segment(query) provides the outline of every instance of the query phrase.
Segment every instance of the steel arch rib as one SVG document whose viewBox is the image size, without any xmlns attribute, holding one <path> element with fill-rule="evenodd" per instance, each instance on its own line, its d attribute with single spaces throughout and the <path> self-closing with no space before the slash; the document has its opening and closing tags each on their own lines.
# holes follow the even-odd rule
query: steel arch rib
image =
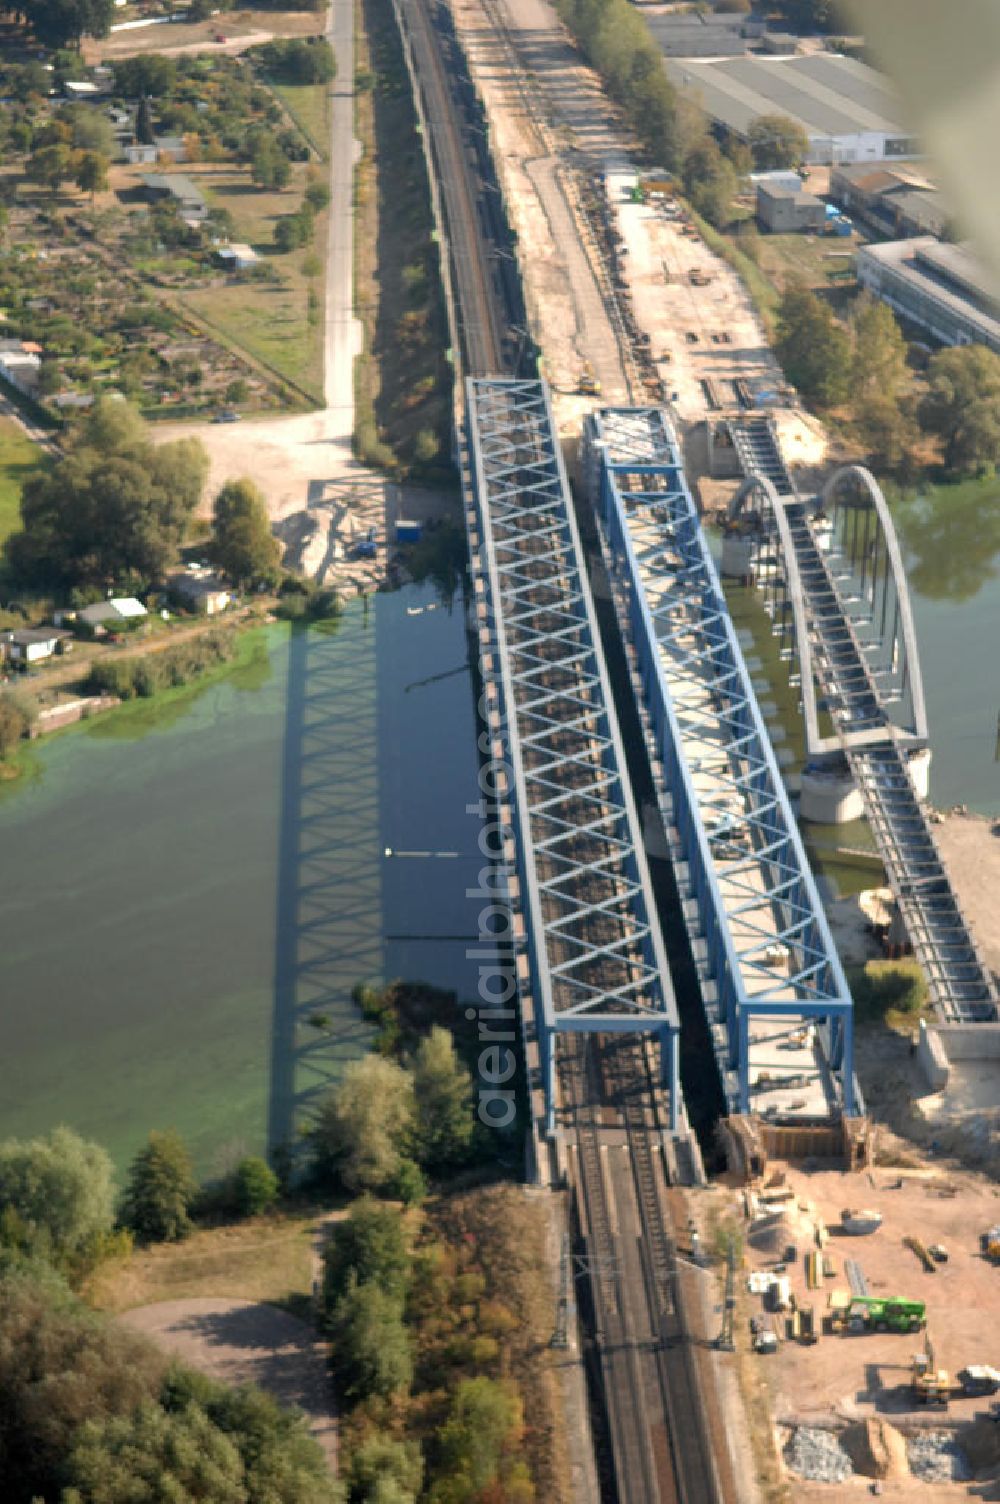
<svg viewBox="0 0 1000 1504">
<path fill-rule="evenodd" d="M 896 532 L 884 495 L 874 476 L 865 466 L 853 463 L 838 468 L 824 485 L 821 496 L 824 507 L 831 501 L 840 485 L 849 478 L 859 482 L 863 485 L 871 501 L 881 528 L 893 577 L 906 656 L 916 738 L 927 740 L 928 730 L 922 676 L 909 590 Z"/>
<path fill-rule="evenodd" d="M 769 503 L 774 517 L 783 556 L 799 660 L 801 689 L 807 749 L 811 756 L 839 745 L 836 739 L 820 738 L 811 647 L 803 591 L 794 544 L 779 494 L 771 480 L 763 476 L 753 476 L 746 480 L 734 499 L 730 513 L 732 519 L 738 517 L 748 499 L 756 492 L 763 492 Z"/>
</svg>

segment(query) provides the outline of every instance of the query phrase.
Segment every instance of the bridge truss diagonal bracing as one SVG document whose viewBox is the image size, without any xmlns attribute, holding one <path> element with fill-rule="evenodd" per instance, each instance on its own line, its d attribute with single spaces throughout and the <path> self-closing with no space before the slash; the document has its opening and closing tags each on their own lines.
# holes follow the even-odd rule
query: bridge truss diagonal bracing
<svg viewBox="0 0 1000 1504">
<path fill-rule="evenodd" d="M 494 746 L 501 746 L 512 793 L 516 902 L 523 929 L 550 1123 L 553 1110 L 555 1032 L 658 1032 L 674 1130 L 681 1110 L 677 1068 L 677 1012 L 646 862 L 557 436 L 543 382 L 479 378 L 467 381 L 468 431 L 474 494 L 472 521 L 476 606 L 484 680 L 496 707 Z"/>
<path fill-rule="evenodd" d="M 610 583 L 645 718 L 651 759 L 717 1050 L 730 1110 L 788 1122 L 858 1115 L 862 1109 L 854 1076 L 852 1002 L 684 472 L 675 435 L 662 409 L 606 409 L 588 420 L 585 439 L 588 477 L 597 505 Z"/>
</svg>

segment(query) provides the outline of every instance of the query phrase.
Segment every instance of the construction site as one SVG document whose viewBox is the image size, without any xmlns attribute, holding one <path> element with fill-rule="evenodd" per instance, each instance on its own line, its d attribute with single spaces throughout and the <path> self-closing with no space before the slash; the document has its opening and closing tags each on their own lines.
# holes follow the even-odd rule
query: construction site
<svg viewBox="0 0 1000 1504">
<path fill-rule="evenodd" d="M 430 142 L 457 370 L 456 414 L 474 589 L 469 621 L 484 678 L 483 746 L 511 757 L 495 799 L 505 830 L 537 1183 L 570 1186 L 576 1214 L 565 1238 L 586 1283 L 584 1346 L 596 1368 L 610 1468 L 606 1497 L 658 1500 L 913 1498 L 1000 1497 L 1000 1187 L 962 1165 L 962 1144 L 941 1134 L 922 1147 L 894 1134 L 879 1091 L 885 1038 L 904 1055 L 910 1096 L 942 1097 L 969 1059 L 991 1060 L 1000 1034 L 996 983 L 936 842 L 926 803 L 927 725 L 905 578 L 884 500 L 868 473 L 832 455 L 824 432 L 786 385 L 739 278 L 707 245 L 666 179 L 635 167 L 636 148 L 546 0 L 459 0 L 449 9 L 425 3 L 407 12 L 408 53 Z M 888 921 L 867 936 L 875 953 L 913 952 L 928 978 L 929 1012 L 914 1039 L 861 1026 L 797 823 L 806 799 L 822 820 L 868 819 Z M 683 1094 L 678 1041 L 684 1025 L 670 976 L 686 946 L 719 1082 L 724 1169 L 707 1179 Z M 716 560 L 758 593 L 803 720 L 804 761 L 785 748 L 754 650 L 733 627 Z M 651 860 L 669 863 L 685 937 L 663 947 Z M 560 1343 L 574 1351 L 569 1252 L 561 1272 Z M 707 536 L 704 512 L 723 518 L 726 542 Z"/>
</svg>

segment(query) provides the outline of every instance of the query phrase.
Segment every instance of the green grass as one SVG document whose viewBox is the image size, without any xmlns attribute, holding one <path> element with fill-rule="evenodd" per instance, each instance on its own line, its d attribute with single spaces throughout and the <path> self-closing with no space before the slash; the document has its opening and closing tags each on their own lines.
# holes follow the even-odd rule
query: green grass
<svg viewBox="0 0 1000 1504">
<path fill-rule="evenodd" d="M 162 1245 L 136 1251 L 127 1259 L 113 1261 L 96 1271 L 85 1292 L 90 1302 L 102 1311 L 118 1312 L 163 1301 L 207 1297 L 267 1301 L 275 1305 L 299 1304 L 311 1294 L 311 1252 L 316 1216 L 275 1215 L 221 1228 L 198 1229 L 183 1243 Z"/>
<path fill-rule="evenodd" d="M 203 181 L 211 204 L 227 209 L 233 217 L 236 241 L 247 241 L 270 260 L 283 279 L 281 284 L 254 282 L 183 293 L 182 300 L 228 343 L 235 345 L 305 391 L 317 402 L 322 400 L 323 381 L 325 279 L 322 274 L 310 280 L 303 269 L 310 256 L 324 263 L 328 213 L 317 216 L 314 244 L 285 255 L 271 254 L 276 220 L 296 212 L 301 205 L 306 179 L 305 165 L 298 166 L 287 190 L 269 192 L 251 187 L 244 173 L 220 172 Z M 308 323 L 308 301 L 311 285 L 319 301 L 314 323 Z"/>
<path fill-rule="evenodd" d="M 12 419 L 0 416 L 0 547 L 10 534 L 20 528 L 20 497 L 22 484 L 47 462 L 43 451 L 29 439 Z"/>
<path fill-rule="evenodd" d="M 790 281 L 797 280 L 818 291 L 837 284 L 837 274 L 848 268 L 853 273 L 854 242 L 839 237 L 798 234 L 761 234 L 758 239 L 760 270 L 779 289 Z"/>
<path fill-rule="evenodd" d="M 293 85 L 272 83 L 270 87 L 281 103 L 286 108 L 300 130 L 321 158 L 327 160 L 329 153 L 330 125 L 330 85 Z"/>
</svg>

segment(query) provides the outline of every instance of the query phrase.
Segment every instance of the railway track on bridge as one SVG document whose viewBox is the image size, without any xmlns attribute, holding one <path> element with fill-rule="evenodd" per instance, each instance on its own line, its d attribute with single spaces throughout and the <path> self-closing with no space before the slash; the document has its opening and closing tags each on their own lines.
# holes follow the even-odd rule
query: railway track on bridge
<svg viewBox="0 0 1000 1504">
<path fill-rule="evenodd" d="M 666 1178 L 656 1138 L 654 1092 L 642 1042 L 595 1034 L 575 1037 L 559 1062 L 561 1091 L 572 1112 L 577 1147 L 574 1192 L 593 1252 L 593 1300 L 619 1504 L 722 1504 L 717 1478 L 697 1367 L 677 1293 L 676 1252 L 666 1210 Z M 540 722 L 539 699 L 548 690 L 564 708 L 544 733 L 538 729 L 523 743 L 526 774 L 542 783 L 559 778 L 552 786 L 560 833 L 537 846 L 538 880 L 550 912 L 565 926 L 547 958 L 557 991 L 575 988 L 609 999 L 609 1012 L 625 1006 L 650 980 L 642 927 L 626 919 L 625 897 L 635 885 L 623 842 L 600 845 L 602 825 L 622 817 L 609 803 L 608 746 L 596 730 L 599 713 L 587 664 L 566 634 L 567 600 L 579 599 L 568 553 L 553 555 L 551 505 L 532 510 L 530 498 L 556 437 L 537 420 L 517 416 L 512 402 L 509 441 L 515 454 L 506 481 L 525 499 L 510 513 L 495 516 L 493 546 L 508 564 L 517 553 L 516 577 L 505 575 L 515 605 L 505 623 L 507 652 L 531 663 L 530 679 L 519 681 L 529 716 Z M 474 133 L 475 109 L 458 47 L 435 0 L 408 0 L 403 18 L 420 93 L 448 246 L 460 370 L 465 376 L 518 376 L 525 344 L 510 336 L 522 312 L 505 279 L 501 243 L 504 224 Z M 611 1180 L 606 1179 L 600 1084 L 581 1038 L 605 1055 L 612 1091 L 623 1098 Z M 570 869 L 579 918 L 562 911 Z M 596 959 L 581 961 L 582 942 L 593 948 Z M 550 638 L 538 633 L 542 619 L 551 618 Z M 616 1230 L 619 1213 L 627 1219 L 628 1236 Z M 507 718 L 516 717 L 518 704 L 506 704 Z"/>
</svg>

